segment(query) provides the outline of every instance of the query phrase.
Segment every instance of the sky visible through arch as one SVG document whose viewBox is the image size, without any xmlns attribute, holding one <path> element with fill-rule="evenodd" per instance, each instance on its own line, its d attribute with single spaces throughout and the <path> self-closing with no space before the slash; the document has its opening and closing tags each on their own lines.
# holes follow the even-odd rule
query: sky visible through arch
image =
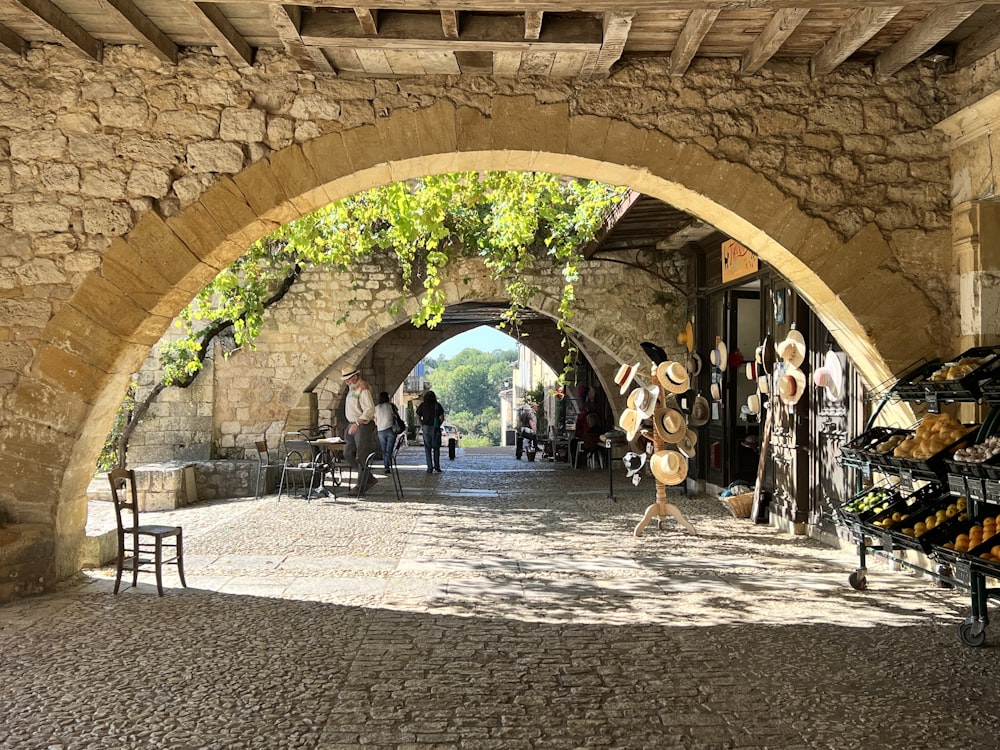
<svg viewBox="0 0 1000 750">
<path fill-rule="evenodd" d="M 499 349 L 504 350 L 517 349 L 517 342 L 508 335 L 488 326 L 481 326 L 475 329 L 462 333 L 449 339 L 430 352 L 429 357 L 453 357 L 463 350 L 469 348 L 487 352 Z"/>
</svg>

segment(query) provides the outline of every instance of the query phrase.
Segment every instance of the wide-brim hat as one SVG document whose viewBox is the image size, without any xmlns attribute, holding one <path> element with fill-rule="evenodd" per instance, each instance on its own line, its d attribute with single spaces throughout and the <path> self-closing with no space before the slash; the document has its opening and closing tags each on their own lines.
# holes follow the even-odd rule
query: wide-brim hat
<svg viewBox="0 0 1000 750">
<path fill-rule="evenodd" d="M 776 354 L 783 360 L 791 364 L 797 368 L 803 364 L 807 350 L 804 338 L 800 332 L 795 329 L 791 329 L 786 338 L 775 346 Z"/>
<path fill-rule="evenodd" d="M 669 356 L 663 348 L 652 342 L 645 341 L 640 343 L 640 346 L 647 355 L 652 361 L 653 365 L 658 365 L 659 363 L 669 359 Z"/>
<path fill-rule="evenodd" d="M 626 440 L 630 441 L 634 439 L 640 427 L 642 419 L 638 411 L 632 408 L 626 408 L 619 417 L 619 427 L 626 432 Z"/>
<path fill-rule="evenodd" d="M 683 413 L 676 409 L 672 408 L 659 408 L 654 414 L 653 421 L 655 430 L 660 439 L 666 442 L 674 444 L 681 440 L 687 428 L 686 421 Z"/>
<path fill-rule="evenodd" d="M 711 408 L 707 399 L 699 393 L 693 402 L 689 419 L 689 424 L 694 427 L 701 427 L 708 423 L 711 415 Z"/>
<path fill-rule="evenodd" d="M 823 367 L 817 368 L 813 375 L 815 384 L 825 389 L 828 398 L 837 402 L 843 397 L 844 374 L 839 355 L 830 349 L 825 355 Z"/>
<path fill-rule="evenodd" d="M 623 462 L 626 466 L 627 472 L 626 478 L 631 478 L 640 471 L 645 466 L 647 459 L 646 454 L 629 451 L 623 457 Z"/>
<path fill-rule="evenodd" d="M 760 366 L 755 360 L 751 362 L 747 362 L 745 368 L 746 376 L 749 381 L 754 381 L 762 374 L 762 370 Z"/>
<path fill-rule="evenodd" d="M 747 406 L 750 414 L 757 415 L 761 414 L 761 396 L 757 393 L 753 393 L 748 396 L 747 402 Z"/>
<path fill-rule="evenodd" d="M 671 486 L 680 484 L 686 479 L 688 468 L 688 461 L 682 454 L 674 450 L 663 450 L 653 453 L 650 459 L 650 468 L 655 478 L 665 485 Z"/>
<path fill-rule="evenodd" d="M 662 388 L 671 393 L 682 393 L 690 389 L 690 377 L 688 371 L 680 362 L 672 361 L 666 361 L 656 366 L 655 373 L 655 378 Z"/>
<path fill-rule="evenodd" d="M 677 444 L 677 449 L 687 458 L 693 458 L 696 453 L 695 447 L 697 442 L 697 434 L 694 430 L 688 429 Z"/>
<path fill-rule="evenodd" d="M 717 342 L 716 348 L 711 351 L 710 358 L 712 365 L 719 369 L 721 371 L 725 371 L 728 366 L 728 349 L 724 341 L 720 339 Z"/>
<path fill-rule="evenodd" d="M 776 384 L 776 390 L 778 395 L 782 402 L 788 405 L 794 405 L 800 400 L 805 390 L 806 384 L 806 378 L 804 373 L 800 369 L 789 364 L 785 367 L 784 371 L 778 378 Z"/>
<path fill-rule="evenodd" d="M 688 321 L 684 329 L 677 334 L 677 343 L 686 346 L 688 352 L 691 353 L 694 349 L 694 336 L 692 323 Z"/>
<path fill-rule="evenodd" d="M 757 379 L 757 389 L 763 394 L 768 394 L 770 391 L 770 379 L 768 375 L 760 375 Z"/>
<path fill-rule="evenodd" d="M 341 372 L 341 376 L 342 380 L 346 380 L 356 375 L 360 374 L 360 370 L 356 367 L 351 366 L 342 368 Z"/>
<path fill-rule="evenodd" d="M 696 377 L 701 373 L 702 367 L 702 359 L 697 352 L 692 352 L 685 356 L 685 365 L 691 377 Z"/>
<path fill-rule="evenodd" d="M 773 371 L 776 360 L 776 355 L 773 340 L 770 335 L 766 335 L 763 340 L 760 346 L 757 347 L 755 354 L 755 360 L 761 367 L 765 374 L 769 374 Z"/>
<path fill-rule="evenodd" d="M 640 419 L 647 419 L 651 417 L 654 411 L 659 398 L 660 390 L 660 386 L 653 384 L 649 384 L 633 390 L 629 395 L 627 399 L 627 406 L 631 409 L 636 410 L 640 415 Z"/>
<path fill-rule="evenodd" d="M 634 365 L 622 364 L 619 368 L 614 378 L 614 383 L 620 387 L 620 395 L 624 395 L 630 388 L 638 370 L 639 364 L 637 361 Z"/>
<path fill-rule="evenodd" d="M 722 400 L 722 390 L 720 382 L 713 382 L 710 387 L 710 393 L 712 400 L 718 402 Z"/>
</svg>

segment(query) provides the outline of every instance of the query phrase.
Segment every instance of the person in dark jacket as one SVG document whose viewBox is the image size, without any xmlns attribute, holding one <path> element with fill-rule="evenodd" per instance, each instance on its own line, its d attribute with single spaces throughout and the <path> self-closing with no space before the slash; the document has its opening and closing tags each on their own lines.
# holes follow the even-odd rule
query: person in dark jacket
<svg viewBox="0 0 1000 750">
<path fill-rule="evenodd" d="M 444 422 L 445 414 L 444 409 L 438 401 L 434 391 L 426 391 L 421 404 L 416 408 L 416 415 L 420 421 L 425 453 L 425 459 L 428 473 L 436 472 L 441 473 L 440 459 L 441 443 L 441 426 Z"/>
</svg>

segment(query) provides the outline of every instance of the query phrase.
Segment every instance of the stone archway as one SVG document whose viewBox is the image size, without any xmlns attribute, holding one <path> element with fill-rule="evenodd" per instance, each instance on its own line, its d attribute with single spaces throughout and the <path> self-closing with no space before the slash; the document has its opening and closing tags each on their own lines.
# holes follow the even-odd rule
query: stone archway
<svg viewBox="0 0 1000 750">
<path fill-rule="evenodd" d="M 336 199 L 370 187 L 432 173 L 484 169 L 542 170 L 626 185 L 690 212 L 750 247 L 798 287 L 870 382 L 880 382 L 901 362 L 912 361 L 914 340 L 932 348 L 927 332 L 937 316 L 923 293 L 893 266 L 889 243 L 873 225 L 845 241 L 822 220 L 808 216 L 790 196 L 751 168 L 716 158 L 703 147 L 612 117 L 573 114 L 568 104 L 539 105 L 533 97 L 495 96 L 488 112 L 443 101 L 420 110 L 401 110 L 363 126 L 292 145 L 259 160 L 232 177 L 222 177 L 168 220 L 148 209 L 127 235 L 116 239 L 102 256 L 100 270 L 86 274 L 68 301 L 41 329 L 38 345 L 8 398 L 6 431 L 0 450 L 9 479 L 0 501 L 16 522 L 38 524 L 55 530 L 54 554 L 44 577 L 60 579 L 74 571 L 86 514 L 84 488 L 126 382 L 184 304 L 250 243 L 277 226 Z M 610 315 L 593 330 L 593 340 L 608 342 L 609 352 L 624 358 L 631 343 L 620 340 Z"/>
</svg>

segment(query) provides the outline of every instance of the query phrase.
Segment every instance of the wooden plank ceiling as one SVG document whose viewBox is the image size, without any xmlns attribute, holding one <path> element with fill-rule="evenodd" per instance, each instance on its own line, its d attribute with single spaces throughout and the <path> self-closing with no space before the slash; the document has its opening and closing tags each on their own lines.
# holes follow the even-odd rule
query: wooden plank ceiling
<svg viewBox="0 0 1000 750">
<path fill-rule="evenodd" d="M 241 68 L 252 66 L 259 49 L 282 50 L 304 70 L 342 76 L 476 75 L 587 78 L 607 76 L 622 57 L 660 56 L 668 58 L 672 75 L 683 76 L 697 57 L 737 58 L 743 75 L 753 74 L 774 59 L 808 60 L 813 75 L 825 76 L 849 59 L 872 65 L 875 75 L 890 76 L 924 56 L 946 69 L 965 66 L 1000 48 L 1000 3 L 956 3 L 943 0 L 883 0 L 882 4 L 850 5 L 834 0 L 716 0 L 712 2 L 644 0 L 391 0 L 352 6 L 316 0 L 287 4 L 258 0 L 211 2 L 187 0 L 0 0 L 0 63 L 15 64 L 35 44 L 60 44 L 91 60 L 100 61 L 106 45 L 141 44 L 166 63 L 175 64 L 182 48 L 211 47 Z"/>
</svg>

